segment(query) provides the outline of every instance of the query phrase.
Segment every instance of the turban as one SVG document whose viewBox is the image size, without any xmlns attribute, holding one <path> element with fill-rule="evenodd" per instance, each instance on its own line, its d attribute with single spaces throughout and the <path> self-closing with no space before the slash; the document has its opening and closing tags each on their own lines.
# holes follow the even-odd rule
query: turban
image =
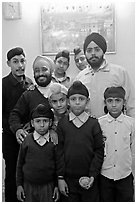
<svg viewBox="0 0 137 204">
<path fill-rule="evenodd" d="M 14 48 L 8 51 L 7 56 L 8 61 L 12 60 L 10 59 L 17 55 L 23 55 L 25 58 L 25 54 L 22 48 L 18 47 Z"/>
<path fill-rule="evenodd" d="M 52 111 L 50 106 L 48 105 L 40 104 L 34 109 L 33 110 L 31 114 L 31 117 L 32 119 L 42 117 L 44 117 L 52 119 L 54 118 L 54 115 Z"/>
<path fill-rule="evenodd" d="M 34 70 L 34 66 L 36 62 L 43 61 L 44 62 L 46 66 L 50 68 L 51 72 L 55 71 L 54 70 L 55 65 L 52 59 L 48 57 L 39 55 L 40 56 L 37 56 L 33 63 L 33 68 Z"/>
<path fill-rule="evenodd" d="M 105 38 L 98 33 L 92 33 L 86 37 L 83 48 L 84 50 L 84 54 L 85 52 L 87 47 L 90 43 L 91 42 L 93 41 L 94 42 L 102 49 L 104 53 L 106 52 L 107 48 L 107 44 Z"/>
<path fill-rule="evenodd" d="M 54 83 L 49 86 L 48 98 L 49 98 L 54 94 L 62 93 L 66 95 L 67 95 L 68 89 L 63 85 L 59 83 Z"/>
<path fill-rule="evenodd" d="M 68 98 L 72 95 L 76 94 L 80 94 L 86 96 L 88 99 L 89 96 L 89 94 L 88 90 L 84 84 L 83 85 L 81 81 L 74 81 L 74 82 L 68 90 Z"/>
<path fill-rule="evenodd" d="M 69 63 L 70 59 L 69 52 L 70 51 L 64 50 L 58 53 L 57 54 L 55 58 L 56 61 L 58 59 L 56 58 L 62 57 L 67 58 Z"/>
<path fill-rule="evenodd" d="M 125 91 L 123 87 L 119 86 L 120 87 L 109 87 L 105 90 L 104 94 L 104 98 L 106 99 L 110 97 L 111 97 L 115 98 L 113 97 L 117 98 L 116 97 L 120 98 L 125 99 Z"/>
</svg>

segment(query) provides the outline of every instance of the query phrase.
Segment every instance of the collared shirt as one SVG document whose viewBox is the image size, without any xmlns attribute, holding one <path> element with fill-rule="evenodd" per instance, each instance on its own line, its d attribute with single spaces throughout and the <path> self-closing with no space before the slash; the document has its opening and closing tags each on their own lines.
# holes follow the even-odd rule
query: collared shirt
<svg viewBox="0 0 137 204">
<path fill-rule="evenodd" d="M 100 124 L 103 134 L 105 145 L 105 151 L 104 161 L 102 167 L 101 174 L 110 179 L 118 180 L 126 177 L 131 173 L 132 169 L 132 161 L 134 158 L 134 119 L 122 113 L 117 119 L 113 118 L 108 112 L 108 114 L 99 118 L 98 120 Z"/>
<path fill-rule="evenodd" d="M 47 142 L 49 142 L 49 132 L 48 132 L 43 136 L 39 134 L 35 131 L 34 130 L 33 136 L 35 141 L 41 146 L 42 146 Z"/>
<path fill-rule="evenodd" d="M 91 115 L 97 117 L 97 118 L 102 116 L 105 114 L 104 109 L 104 92 L 107 87 L 116 86 L 121 86 L 125 89 L 126 93 L 125 100 L 126 98 L 126 114 L 130 116 L 134 117 L 135 113 L 135 109 L 134 100 L 135 102 L 134 93 L 134 88 L 132 84 L 128 74 L 126 70 L 122 67 L 121 66 L 109 63 L 108 63 L 105 59 L 103 63 L 100 67 L 96 72 L 90 67 L 86 68 L 77 75 L 74 81 L 76 80 L 80 80 L 88 89 L 90 94 L 90 98 L 89 109 L 91 113 Z"/>
<path fill-rule="evenodd" d="M 77 116 L 72 112 L 70 112 L 69 115 L 69 121 L 72 121 L 74 125 L 78 128 L 80 127 L 88 120 L 89 116 L 86 112 L 81 113 L 79 116 Z"/>
<path fill-rule="evenodd" d="M 70 77 L 65 74 L 65 76 L 61 78 L 57 78 L 53 72 L 52 77 L 52 82 L 55 82 L 63 84 L 65 87 L 69 88 L 71 84 L 71 80 Z"/>
</svg>

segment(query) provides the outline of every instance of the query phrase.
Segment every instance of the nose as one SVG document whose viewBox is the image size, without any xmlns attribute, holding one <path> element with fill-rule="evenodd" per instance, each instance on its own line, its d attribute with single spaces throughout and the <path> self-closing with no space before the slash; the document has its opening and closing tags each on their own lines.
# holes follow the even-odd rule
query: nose
<svg viewBox="0 0 137 204">
<path fill-rule="evenodd" d="M 23 66 L 21 62 L 19 60 L 18 65 L 20 67 L 22 67 Z"/>
<path fill-rule="evenodd" d="M 57 101 L 57 106 L 60 107 L 61 106 L 61 102 L 59 101 Z"/>
<path fill-rule="evenodd" d="M 116 105 L 116 103 L 114 99 L 112 105 L 114 108 Z"/>
<path fill-rule="evenodd" d="M 40 123 L 41 128 L 42 127 L 44 126 L 44 122 L 42 120 Z"/>
<path fill-rule="evenodd" d="M 79 104 L 79 99 L 76 99 L 76 104 Z"/>
</svg>

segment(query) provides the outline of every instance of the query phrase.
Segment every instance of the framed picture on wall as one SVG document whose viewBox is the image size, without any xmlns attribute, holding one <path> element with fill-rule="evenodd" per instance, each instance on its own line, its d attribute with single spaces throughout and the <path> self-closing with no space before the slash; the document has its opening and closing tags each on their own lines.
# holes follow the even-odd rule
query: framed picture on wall
<svg viewBox="0 0 137 204">
<path fill-rule="evenodd" d="M 3 13 L 4 19 L 8 20 L 12 20 L 21 19 L 21 2 L 5 2 L 1 3 L 3 4 Z"/>
<path fill-rule="evenodd" d="M 50 54 L 55 54 L 61 50 L 66 49 L 73 53 L 74 47 L 78 46 L 83 47 L 83 43 L 86 36 L 92 32 L 98 32 L 105 37 L 108 45 L 107 53 L 115 53 L 115 9 L 113 3 L 104 3 L 102 4 L 97 2 L 93 3 L 92 2 L 88 4 L 84 3 L 82 5 L 74 4 L 69 5 L 65 4 L 61 5 L 55 4 L 43 5 L 41 9 L 41 30 L 42 54 L 45 55 Z"/>
</svg>

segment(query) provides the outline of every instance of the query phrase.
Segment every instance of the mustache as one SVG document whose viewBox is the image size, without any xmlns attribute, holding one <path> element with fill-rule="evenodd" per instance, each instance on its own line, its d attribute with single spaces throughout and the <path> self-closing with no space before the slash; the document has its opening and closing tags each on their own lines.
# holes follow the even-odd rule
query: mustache
<svg viewBox="0 0 137 204">
<path fill-rule="evenodd" d="M 98 57 L 94 56 L 88 59 L 90 60 L 95 59 L 100 59 Z"/>
</svg>

